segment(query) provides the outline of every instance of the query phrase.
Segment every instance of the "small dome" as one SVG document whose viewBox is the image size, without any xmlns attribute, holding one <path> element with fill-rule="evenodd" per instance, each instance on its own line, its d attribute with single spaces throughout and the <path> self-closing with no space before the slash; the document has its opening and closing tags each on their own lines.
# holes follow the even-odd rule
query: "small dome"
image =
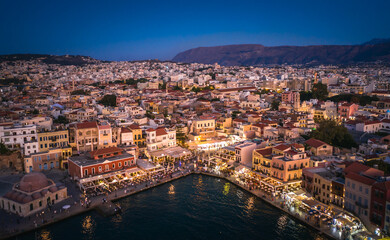
<svg viewBox="0 0 390 240">
<path fill-rule="evenodd" d="M 20 190 L 24 191 L 25 192 L 33 192 L 37 190 L 42 189 L 50 185 L 51 185 L 51 183 L 44 174 L 37 172 L 31 172 L 23 177 L 20 182 Z"/>
<path fill-rule="evenodd" d="M 25 203 L 27 203 L 33 201 L 33 198 L 32 197 L 27 195 L 27 196 L 23 198 L 22 202 Z"/>
<path fill-rule="evenodd" d="M 19 194 L 19 195 L 16 199 L 16 201 L 21 203 L 22 201 L 27 195 L 22 193 L 23 194 Z"/>
<path fill-rule="evenodd" d="M 58 189 L 56 186 L 53 186 L 49 188 L 49 191 L 53 193 L 59 190 Z"/>
<path fill-rule="evenodd" d="M 41 193 L 37 192 L 33 194 L 32 193 L 32 197 L 35 201 L 35 199 L 38 199 L 42 197 Z"/>
<path fill-rule="evenodd" d="M 10 199 L 13 192 L 11 191 L 9 192 L 8 192 L 3 196 L 6 198 Z"/>
<path fill-rule="evenodd" d="M 19 192 L 13 191 L 11 194 L 10 200 L 11 199 L 12 200 L 16 200 L 16 198 L 21 194 Z"/>
<path fill-rule="evenodd" d="M 45 189 L 41 191 L 42 196 L 44 196 L 49 192 L 47 191 L 49 190 Z"/>
</svg>

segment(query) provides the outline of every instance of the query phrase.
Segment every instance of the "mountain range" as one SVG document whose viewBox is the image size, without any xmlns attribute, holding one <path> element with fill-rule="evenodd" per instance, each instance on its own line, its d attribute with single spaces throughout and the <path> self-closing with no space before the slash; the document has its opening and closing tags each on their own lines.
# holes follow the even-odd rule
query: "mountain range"
<svg viewBox="0 0 390 240">
<path fill-rule="evenodd" d="M 280 46 L 268 47 L 258 44 L 250 44 L 230 45 L 210 47 L 200 47 L 187 50 L 176 55 L 172 60 L 175 62 L 212 64 L 217 63 L 226 66 L 249 66 L 264 65 L 287 64 L 291 65 L 296 64 L 314 65 L 327 64 L 351 64 L 382 61 L 380 62 L 390 63 L 390 39 L 375 39 L 359 45 L 323 45 L 301 46 Z"/>
<path fill-rule="evenodd" d="M 47 64 L 71 65 L 75 65 L 79 66 L 81 65 L 95 63 L 100 62 L 100 61 L 87 56 L 73 55 L 58 55 L 38 54 L 11 54 L 7 55 L 0 55 L 0 62 L 7 61 L 14 61 L 23 60 L 27 61 L 32 60 L 38 60 L 43 62 Z"/>
</svg>

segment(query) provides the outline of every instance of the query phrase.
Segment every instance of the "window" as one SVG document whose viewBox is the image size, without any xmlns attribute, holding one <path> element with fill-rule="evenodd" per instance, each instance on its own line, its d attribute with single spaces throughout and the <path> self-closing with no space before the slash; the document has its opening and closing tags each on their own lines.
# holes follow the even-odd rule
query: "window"
<svg viewBox="0 0 390 240">
<path fill-rule="evenodd" d="M 100 173 L 102 171 L 102 167 L 100 165 L 98 170 L 99 170 Z"/>
<path fill-rule="evenodd" d="M 124 164 L 124 166 L 127 166 L 127 163 L 129 162 L 125 161 Z M 390 205 L 389 204 L 389 206 L 390 206 Z"/>
<path fill-rule="evenodd" d="M 113 169 L 115 169 L 115 163 L 113 163 L 112 166 Z"/>
<path fill-rule="evenodd" d="M 92 168 L 92 174 L 95 174 L 95 168 Z"/>
<path fill-rule="evenodd" d="M 352 189 L 355 189 L 355 183 L 352 183 Z"/>
<path fill-rule="evenodd" d="M 88 169 L 85 169 L 84 171 L 84 175 L 87 176 L 88 174 Z"/>
<path fill-rule="evenodd" d="M 119 162 L 118 165 L 118 167 L 121 167 L 121 162 Z"/>
<path fill-rule="evenodd" d="M 42 201 L 39 201 L 39 207 L 42 207 Z"/>
</svg>

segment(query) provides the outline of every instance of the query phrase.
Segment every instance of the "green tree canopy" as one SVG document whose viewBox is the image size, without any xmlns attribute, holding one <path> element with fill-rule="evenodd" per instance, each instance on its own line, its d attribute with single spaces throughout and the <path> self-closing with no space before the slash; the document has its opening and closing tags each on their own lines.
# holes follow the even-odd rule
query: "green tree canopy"
<svg viewBox="0 0 390 240">
<path fill-rule="evenodd" d="M 76 90 L 72 92 L 71 91 L 71 95 L 90 95 L 90 92 L 80 89 L 81 90 Z"/>
<path fill-rule="evenodd" d="M 0 154 L 3 155 L 10 154 L 11 152 L 4 144 L 0 142 Z"/>
<path fill-rule="evenodd" d="M 110 106 L 115 107 L 116 105 L 116 95 L 105 95 L 99 102 L 99 103 L 104 105 L 105 106 Z"/>
<path fill-rule="evenodd" d="M 364 106 L 368 104 L 371 104 L 372 101 L 377 101 L 380 99 L 376 96 L 372 96 L 353 94 L 340 94 L 329 98 L 328 99 L 334 102 L 337 102 L 344 101 L 356 103 L 362 106 Z"/>
<path fill-rule="evenodd" d="M 271 110 L 278 110 L 280 103 L 279 101 L 275 100 L 271 103 Z"/>
<path fill-rule="evenodd" d="M 312 132 L 310 136 L 334 146 L 345 148 L 357 147 L 357 143 L 354 140 L 352 136 L 345 127 L 332 120 L 322 120 L 319 124 L 319 128 Z"/>
<path fill-rule="evenodd" d="M 69 123 L 69 122 L 65 116 L 60 115 L 56 120 L 55 118 L 53 122 L 56 123 L 65 124 Z"/>
<path fill-rule="evenodd" d="M 312 94 L 314 99 L 315 98 L 319 100 L 325 100 L 328 96 L 328 94 L 327 85 L 323 84 L 319 82 L 315 84 L 314 85 L 312 89 Z"/>
</svg>

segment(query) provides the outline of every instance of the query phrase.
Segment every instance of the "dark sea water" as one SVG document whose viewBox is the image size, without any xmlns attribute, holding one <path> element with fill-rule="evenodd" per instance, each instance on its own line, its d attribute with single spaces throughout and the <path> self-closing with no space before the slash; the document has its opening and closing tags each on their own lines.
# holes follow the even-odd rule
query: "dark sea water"
<svg viewBox="0 0 390 240">
<path fill-rule="evenodd" d="M 126 198 L 118 201 L 122 207 L 123 214 L 104 218 L 94 211 L 70 218 L 42 229 L 17 237 L 17 239 L 51 239 L 55 240 L 84 239 L 202 239 L 286 239 L 290 240 L 299 239 L 323 239 L 317 232 L 293 220 L 286 214 L 270 206 L 248 193 L 225 181 L 212 177 L 197 175 L 191 175 L 184 178 Z"/>
</svg>

